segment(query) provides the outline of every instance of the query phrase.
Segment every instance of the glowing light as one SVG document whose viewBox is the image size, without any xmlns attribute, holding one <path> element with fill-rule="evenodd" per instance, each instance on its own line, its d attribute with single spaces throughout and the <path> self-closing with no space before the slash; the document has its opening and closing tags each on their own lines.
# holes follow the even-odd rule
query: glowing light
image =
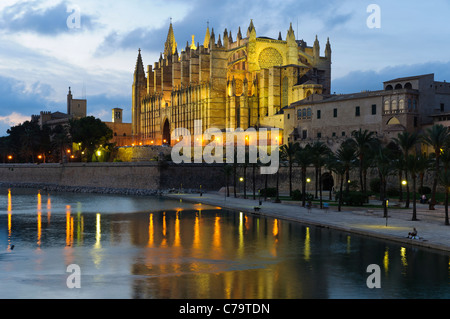
<svg viewBox="0 0 450 319">
<path fill-rule="evenodd" d="M 11 189 L 8 189 L 8 205 L 7 210 L 10 214 L 12 211 L 12 204 Z"/>
<path fill-rule="evenodd" d="M 66 246 L 71 246 L 73 238 L 73 219 L 71 216 L 71 207 L 70 205 L 66 205 Z"/>
<path fill-rule="evenodd" d="M 239 178 L 240 182 L 243 182 L 245 180 L 243 179 L 245 178 L 241 177 Z"/>
<path fill-rule="evenodd" d="M 406 249 L 405 247 L 401 247 L 400 252 L 402 265 L 405 267 L 408 265 L 406 255 Z"/>
<path fill-rule="evenodd" d="M 180 236 L 180 226 L 179 211 L 176 212 L 175 227 L 175 236 L 173 246 L 175 247 L 179 247 L 181 243 Z"/>
<path fill-rule="evenodd" d="M 12 160 L 13 158 L 12 154 L 11 156 L 10 154 L 8 157 L 8 160 Z"/>
<path fill-rule="evenodd" d="M 11 191 L 12 190 L 8 189 L 8 205 L 7 209 L 8 209 L 7 213 L 8 217 L 8 248 L 10 248 L 10 243 L 12 232 L 12 204 Z"/>
<path fill-rule="evenodd" d="M 101 156 L 101 151 L 97 151 L 97 156 Z"/>
<path fill-rule="evenodd" d="M 306 180 L 307 183 L 310 183 L 311 181 L 310 177 L 309 179 L 308 177 Z"/>
<path fill-rule="evenodd" d="M 278 221 L 276 218 L 274 221 L 272 233 L 275 238 L 277 238 L 279 233 L 279 228 Z"/>
<path fill-rule="evenodd" d="M 67 153 L 71 153 L 71 150 L 69 149 L 66 150 Z"/>
<path fill-rule="evenodd" d="M 38 211 L 37 218 L 37 245 L 40 246 L 41 244 L 41 224 L 42 226 L 41 219 L 41 211 Z"/>
<path fill-rule="evenodd" d="M 96 239 L 95 248 L 100 248 L 101 246 L 101 215 L 102 214 L 98 213 L 96 215 Z"/>
<path fill-rule="evenodd" d="M 406 180 L 402 180 L 401 184 L 402 182 L 402 185 L 406 186 L 404 185 L 407 185 L 407 181 Z"/>
<path fill-rule="evenodd" d="M 38 155 L 38 159 L 42 159 L 42 155 Z"/>
<path fill-rule="evenodd" d="M 304 246 L 304 259 L 309 262 L 311 253 L 310 246 L 310 237 L 309 226 L 308 228 L 307 226 L 306 231 Z"/>
<path fill-rule="evenodd" d="M 153 214 L 151 213 L 149 217 L 149 234 L 148 247 L 153 246 L 154 240 L 154 229 L 153 218 Z"/>
</svg>

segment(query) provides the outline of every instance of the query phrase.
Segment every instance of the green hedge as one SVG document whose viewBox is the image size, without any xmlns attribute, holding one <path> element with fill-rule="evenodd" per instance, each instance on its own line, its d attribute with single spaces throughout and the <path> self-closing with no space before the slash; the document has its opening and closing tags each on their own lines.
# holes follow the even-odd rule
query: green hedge
<svg viewBox="0 0 450 319">
<path fill-rule="evenodd" d="M 351 206 L 363 206 L 368 200 L 368 195 L 361 192 L 356 191 L 352 191 L 348 192 L 344 191 L 342 197 L 342 201 L 344 205 Z M 340 196 L 340 192 L 336 192 L 336 201 L 339 201 Z"/>
</svg>

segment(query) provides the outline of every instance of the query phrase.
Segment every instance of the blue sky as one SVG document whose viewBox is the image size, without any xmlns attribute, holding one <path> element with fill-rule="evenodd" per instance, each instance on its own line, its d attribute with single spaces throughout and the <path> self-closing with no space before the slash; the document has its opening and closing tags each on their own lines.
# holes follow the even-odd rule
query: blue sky
<svg viewBox="0 0 450 319">
<path fill-rule="evenodd" d="M 183 49 L 193 34 L 196 42 L 203 42 L 207 21 L 217 35 L 226 29 L 235 37 L 240 26 L 244 37 L 251 18 L 253 19 L 257 35 L 277 38 L 280 31 L 284 39 L 291 21 L 297 37 L 312 45 L 316 35 L 321 43 L 321 56 L 328 36 L 332 47 L 332 92 L 347 93 L 381 89 L 383 81 L 398 77 L 430 73 L 435 73 L 435 80 L 450 80 L 450 29 L 448 25 L 450 0 L 416 1 L 307 0 L 225 0 L 221 1 L 201 0 L 186 1 L 176 0 L 131 0 L 125 1 L 95 0 L 0 0 L 0 136 L 6 135 L 6 129 L 42 111 L 66 111 L 66 96 L 69 85 L 75 98 L 81 98 L 84 92 L 88 100 L 88 113 L 106 121 L 111 119 L 111 109 L 115 107 L 124 108 L 124 121 L 131 122 L 131 84 L 138 48 L 142 49 L 144 64 L 154 64 L 163 50 L 169 23 L 171 17 L 178 47 Z M 368 28 L 366 21 L 370 14 L 366 9 L 372 3 L 378 5 L 381 11 L 381 28 Z M 80 25 L 68 25 L 67 19 L 79 14 Z"/>
</svg>

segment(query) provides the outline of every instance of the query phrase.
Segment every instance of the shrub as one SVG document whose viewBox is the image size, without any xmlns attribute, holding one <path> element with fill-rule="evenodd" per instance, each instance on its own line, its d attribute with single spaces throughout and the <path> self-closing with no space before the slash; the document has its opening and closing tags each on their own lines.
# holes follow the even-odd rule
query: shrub
<svg viewBox="0 0 450 319">
<path fill-rule="evenodd" d="M 277 193 L 276 188 L 264 188 L 260 190 L 260 192 L 261 196 L 266 197 L 275 197 Z"/>
<path fill-rule="evenodd" d="M 302 194 L 302 193 L 299 189 L 292 191 L 291 196 L 292 199 L 295 200 L 303 200 L 304 195 L 305 196 L 305 200 L 311 200 L 313 199 L 313 195 L 308 193 Z"/>
<path fill-rule="evenodd" d="M 423 194 L 431 194 L 431 188 L 426 186 L 422 186 L 424 187 L 419 187 L 418 189 L 418 193 Z"/>
<path fill-rule="evenodd" d="M 351 206 L 361 206 L 368 201 L 368 195 L 361 192 L 357 191 L 348 192 L 344 191 L 342 197 L 342 201 L 344 205 Z M 340 192 L 336 192 L 336 201 L 339 201 L 340 196 Z"/>
<path fill-rule="evenodd" d="M 373 193 L 379 193 L 380 191 L 381 183 L 379 178 L 375 178 L 371 180 L 369 185 L 370 189 Z"/>
<path fill-rule="evenodd" d="M 386 192 L 386 194 L 388 197 L 392 197 L 399 196 L 400 194 L 400 193 L 399 189 L 398 189 L 394 187 L 389 187 Z"/>
</svg>

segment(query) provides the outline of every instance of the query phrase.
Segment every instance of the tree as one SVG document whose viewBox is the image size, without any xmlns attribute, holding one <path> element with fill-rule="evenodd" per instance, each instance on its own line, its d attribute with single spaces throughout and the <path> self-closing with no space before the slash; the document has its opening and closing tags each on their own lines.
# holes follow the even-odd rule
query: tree
<svg viewBox="0 0 450 319">
<path fill-rule="evenodd" d="M 65 153 L 66 148 L 71 144 L 71 138 L 69 135 L 67 126 L 60 125 L 56 125 L 51 131 L 51 137 L 53 148 L 53 149 L 57 151 L 59 155 L 60 161 L 62 161 Z"/>
<path fill-rule="evenodd" d="M 409 186 L 408 179 L 408 166 L 406 165 L 409 154 L 417 145 L 421 141 L 421 136 L 416 132 L 410 133 L 405 131 L 398 134 L 396 138 L 393 139 L 396 144 L 398 145 L 401 150 L 403 155 L 403 159 L 405 179 L 407 181 L 406 186 L 407 196 L 406 201 L 405 208 L 409 208 L 410 198 Z"/>
<path fill-rule="evenodd" d="M 450 137 L 450 133 L 447 127 L 445 127 L 441 124 L 436 124 L 427 129 L 427 134 L 422 137 L 426 143 L 434 148 L 435 160 L 435 168 L 431 199 L 429 205 L 429 209 L 433 210 L 436 203 L 436 192 L 439 175 L 440 157 L 442 149 L 448 142 Z"/>
<path fill-rule="evenodd" d="M 448 209 L 449 199 L 450 179 L 450 171 L 446 170 L 443 171 L 439 173 L 439 181 L 441 185 L 445 188 L 445 225 L 449 225 L 449 218 Z"/>
<path fill-rule="evenodd" d="M 223 170 L 225 178 L 226 190 L 226 197 L 229 197 L 229 178 L 232 173 L 232 166 L 228 164 L 225 164 L 223 168 Z"/>
<path fill-rule="evenodd" d="M 375 157 L 375 161 L 378 171 L 380 178 L 380 193 L 383 204 L 384 216 L 382 217 L 387 217 L 387 207 L 386 202 L 387 198 L 386 195 L 386 191 L 387 177 L 392 174 L 395 168 L 392 164 L 393 158 L 392 154 L 392 150 L 387 147 L 380 144 L 376 153 Z"/>
<path fill-rule="evenodd" d="M 309 144 L 307 144 L 307 145 L 303 147 L 299 146 L 296 153 L 295 158 L 296 161 L 300 167 L 301 171 L 302 195 L 302 206 L 304 207 L 306 203 L 306 173 L 307 169 L 312 163 L 312 155 L 311 148 Z"/>
<path fill-rule="evenodd" d="M 289 196 L 292 196 L 292 167 L 295 160 L 295 156 L 299 147 L 299 144 L 297 143 L 288 142 L 288 143 L 281 146 L 280 149 L 281 154 L 281 159 L 286 161 L 287 159 L 289 166 Z"/>
<path fill-rule="evenodd" d="M 419 153 L 414 155 L 412 154 L 408 155 L 406 162 L 406 166 L 411 176 L 413 183 L 413 211 L 412 220 L 415 221 L 417 220 L 417 215 L 416 202 L 417 198 L 416 187 L 416 183 L 417 177 L 420 177 L 423 172 L 426 171 L 430 164 L 429 158 L 423 154 Z"/>
<path fill-rule="evenodd" d="M 320 207 L 321 209 L 322 207 L 322 186 L 321 169 L 324 164 L 325 164 L 325 160 L 329 153 L 330 153 L 330 150 L 323 142 L 317 141 L 311 145 L 311 152 L 312 156 L 313 164 L 315 168 L 316 178 L 316 193 L 315 195 L 317 199 L 317 189 L 319 189 Z"/>
<path fill-rule="evenodd" d="M 84 149 L 87 155 L 87 160 L 88 162 L 92 161 L 92 157 L 95 151 L 99 146 L 108 142 L 112 138 L 113 134 L 112 130 L 104 123 L 99 119 L 92 116 L 82 118 L 78 119 L 71 119 L 69 122 L 69 131 L 72 138 L 73 142 L 77 143 L 81 143 L 81 148 Z"/>
<path fill-rule="evenodd" d="M 346 180 L 348 180 L 349 171 L 354 164 L 356 160 L 357 156 L 357 151 L 351 141 L 347 140 L 341 144 L 339 149 L 337 150 L 335 154 L 330 154 L 327 163 L 328 168 L 336 173 L 340 176 L 340 185 L 339 198 L 338 211 L 341 211 L 342 202 L 343 194 L 343 189 L 344 175 Z"/>
<path fill-rule="evenodd" d="M 377 139 L 374 132 L 367 131 L 367 129 L 363 130 L 361 128 L 357 131 L 352 131 L 352 140 L 355 145 L 356 149 L 356 153 L 359 160 L 359 171 L 360 187 L 362 192 L 365 193 L 367 189 L 367 186 L 365 182 L 366 171 L 365 169 L 367 166 L 367 158 L 371 151 L 376 145 Z"/>
</svg>

